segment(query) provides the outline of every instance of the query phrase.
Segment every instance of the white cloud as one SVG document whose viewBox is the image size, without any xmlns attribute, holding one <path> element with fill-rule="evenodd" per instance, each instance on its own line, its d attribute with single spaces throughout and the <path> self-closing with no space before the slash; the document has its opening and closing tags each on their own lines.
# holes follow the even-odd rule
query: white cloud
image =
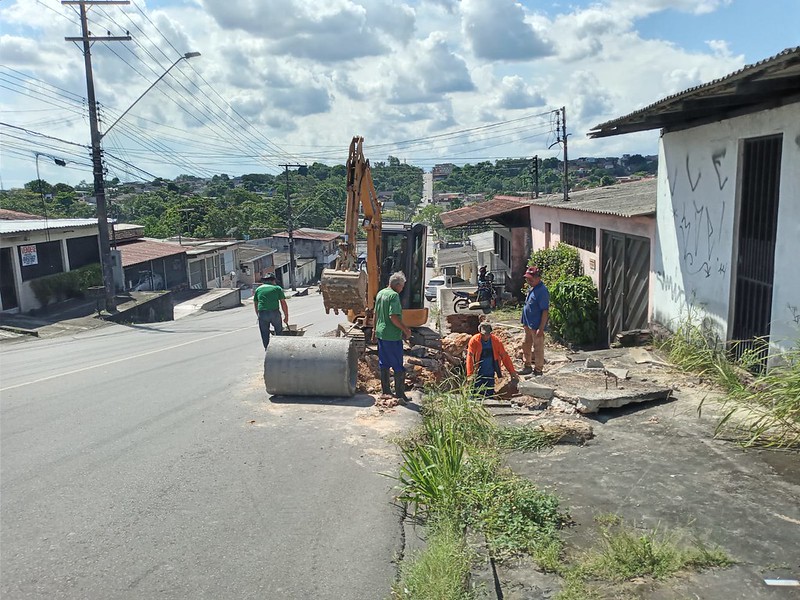
<svg viewBox="0 0 800 600">
<path fill-rule="evenodd" d="M 474 53 L 478 58 L 490 60 L 525 61 L 550 55 L 553 48 L 534 27 L 525 20 L 525 14 L 521 5 L 511 0 L 462 0 L 461 10 L 462 16 L 462 29 L 465 36 L 470 42 Z"/>
<path fill-rule="evenodd" d="M 493 105 L 500 109 L 512 110 L 525 109 L 544 106 L 546 103 L 545 97 L 531 86 L 527 84 L 523 78 L 515 75 L 503 77 L 493 100 Z"/>
<path fill-rule="evenodd" d="M 567 5 L 539 14 L 530 0 L 399 0 L 282 0 L 159 0 L 157 10 L 140 3 L 156 27 L 131 6 L 104 9 L 118 24 L 95 11 L 99 29 L 130 29 L 134 42 L 96 45 L 92 48 L 97 94 L 107 116 L 120 114 L 183 52 L 200 51 L 202 56 L 180 64 L 138 103 L 118 127 L 113 141 L 137 164 L 161 176 L 175 176 L 189 167 L 172 167 L 153 145 L 144 148 L 122 134 L 132 129 L 172 148 L 174 155 L 208 154 L 204 144 L 214 144 L 220 157 L 203 163 L 204 168 L 229 173 L 270 170 L 267 164 L 239 157 L 268 153 L 255 139 L 267 138 L 291 154 L 309 153 L 309 160 L 344 161 L 349 138 L 357 133 L 367 137 L 367 147 L 510 119 L 566 106 L 571 154 L 656 153 L 658 132 L 591 141 L 584 136 L 592 126 L 738 69 L 745 63 L 742 40 L 711 39 L 720 33 L 690 40 L 692 51 L 682 46 L 685 33 L 659 32 L 659 39 L 648 39 L 636 29 L 640 19 L 659 11 L 680 10 L 686 20 L 733 4 L 720 0 L 600 0 L 582 7 Z M 80 51 L 62 38 L 80 33 L 73 11 L 56 3 L 50 11 L 32 0 L 7 0 L 0 4 L 2 64 L 84 97 L 87 91 Z M 45 102 L 44 83 L 27 81 L 14 88 L 36 96 L 4 90 L 0 102 L 5 121 L 85 144 L 89 136 L 85 117 Z M 548 155 L 548 117 L 542 117 L 513 138 L 486 140 L 472 156 Z M 462 147 L 439 144 L 393 152 L 412 161 L 417 156 L 468 161 Z M 31 179 L 29 166 L 3 161 L 3 184 L 11 186 L 18 171 L 23 182 Z M 753 25 L 753 36 L 770 36 L 769 20 Z M 237 113 L 253 126 L 252 135 L 242 137 L 243 124 Z M 780 47 L 792 45 L 794 40 L 774 41 Z M 533 131 L 545 131 L 540 139 L 529 134 Z M 748 56 L 749 63 L 767 56 Z"/>
</svg>

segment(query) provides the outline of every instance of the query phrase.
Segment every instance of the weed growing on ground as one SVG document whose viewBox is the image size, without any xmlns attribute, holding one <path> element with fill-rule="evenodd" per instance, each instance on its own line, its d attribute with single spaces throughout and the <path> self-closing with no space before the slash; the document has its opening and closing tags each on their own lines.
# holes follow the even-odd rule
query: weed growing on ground
<svg viewBox="0 0 800 600">
<path fill-rule="evenodd" d="M 430 535 L 425 550 L 403 561 L 400 571 L 400 577 L 393 589 L 393 599 L 398 600 L 473 600 L 475 596 L 469 589 L 468 583 L 471 563 L 471 554 L 456 524 L 450 520 L 433 524 L 429 528 Z"/>
<path fill-rule="evenodd" d="M 744 446 L 800 447 L 800 342 L 793 350 L 772 356 L 773 366 L 763 373 L 763 361 L 765 354 L 765 343 L 753 342 L 754 350 L 744 352 L 737 363 L 727 357 L 709 331 L 700 324 L 692 312 L 679 324 L 674 334 L 663 341 L 660 347 L 668 353 L 670 361 L 685 371 L 694 373 L 719 385 L 727 393 L 722 402 L 727 411 L 718 424 L 715 433 L 732 432 Z M 753 376 L 748 372 L 756 370 L 757 374 Z"/>
<path fill-rule="evenodd" d="M 657 579 L 664 579 L 682 570 L 689 568 L 701 569 L 711 567 L 727 567 L 733 562 L 720 548 L 710 547 L 696 540 L 689 548 L 682 547 L 680 537 L 675 533 L 655 531 L 646 531 L 638 532 L 621 524 L 615 526 L 601 527 L 601 548 L 588 554 L 581 563 L 580 572 L 584 577 L 595 577 L 609 581 L 618 582 L 648 576 Z"/>
<path fill-rule="evenodd" d="M 499 449 L 508 450 L 515 450 L 523 452 L 538 451 L 552 447 L 558 440 L 558 436 L 554 434 L 545 432 L 540 429 L 528 427 L 503 427 L 497 429 L 494 436 L 495 442 Z"/>
<path fill-rule="evenodd" d="M 460 589 L 453 578 L 451 562 L 464 559 L 463 532 L 470 527 L 486 536 L 492 553 L 496 558 L 527 552 L 546 569 L 555 570 L 558 565 L 561 547 L 557 532 L 563 520 L 556 498 L 537 489 L 533 483 L 515 476 L 510 470 L 502 467 L 499 454 L 499 446 L 533 449 L 548 446 L 547 437 L 533 430 L 520 434 L 502 433 L 480 401 L 474 397 L 468 382 L 449 391 L 432 389 L 426 399 L 422 429 L 400 441 L 404 461 L 397 479 L 401 490 L 400 499 L 408 503 L 432 525 L 433 531 L 426 552 L 403 563 L 401 582 L 395 588 L 395 597 L 404 599 L 433 598 L 444 600 L 470 597 L 463 576 Z M 442 522 L 449 523 L 448 527 L 441 527 Z"/>
<path fill-rule="evenodd" d="M 800 344 L 795 349 L 772 358 L 778 363 L 766 373 L 760 375 L 748 386 L 732 391 L 722 403 L 726 408 L 726 414 L 716 427 L 716 434 L 730 429 L 741 437 L 744 446 L 800 447 Z"/>
<path fill-rule="evenodd" d="M 492 321 L 513 321 L 519 323 L 522 316 L 522 306 L 518 304 L 508 304 L 498 308 L 494 309 L 492 313 Z"/>
</svg>

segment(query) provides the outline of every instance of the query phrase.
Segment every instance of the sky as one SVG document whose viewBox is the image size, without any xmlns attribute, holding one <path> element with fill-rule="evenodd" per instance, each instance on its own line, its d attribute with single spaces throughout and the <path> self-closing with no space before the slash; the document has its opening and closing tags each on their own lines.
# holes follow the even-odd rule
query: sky
<svg viewBox="0 0 800 600">
<path fill-rule="evenodd" d="M 566 108 L 569 157 L 658 153 L 658 131 L 591 140 L 585 133 L 599 124 L 800 45 L 800 0 L 576 0 L 572 2 L 489 0 L 134 0 L 129 5 L 92 7 L 88 13 L 90 31 L 95 37 L 131 35 L 131 41 L 95 42 L 91 51 L 108 178 L 136 181 L 187 174 L 205 178 L 214 174 L 279 173 L 289 164 L 344 164 L 351 137 L 362 134 L 366 156 L 374 163 L 392 156 L 428 170 L 436 163 L 472 163 L 503 158 L 563 157 L 556 135 L 555 109 Z M 5 190 L 38 178 L 74 184 L 92 180 L 85 69 L 81 49 L 63 37 L 81 35 L 77 7 L 64 6 L 57 0 L 3 0 L 0 5 L 0 175 Z M 200 52 L 200 56 L 181 60 L 186 52 Z"/>
</svg>

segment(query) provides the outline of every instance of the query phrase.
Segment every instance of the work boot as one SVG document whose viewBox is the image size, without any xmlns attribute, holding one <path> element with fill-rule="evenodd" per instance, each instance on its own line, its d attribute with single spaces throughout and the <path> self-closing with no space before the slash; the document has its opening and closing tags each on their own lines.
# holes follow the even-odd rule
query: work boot
<svg viewBox="0 0 800 600">
<path fill-rule="evenodd" d="M 521 375 L 527 375 L 533 373 L 533 368 L 529 365 L 524 365 L 524 368 L 518 372 Z"/>
<path fill-rule="evenodd" d="M 405 382 L 405 372 L 394 373 L 395 391 L 395 397 L 402 403 L 410 401 L 410 398 L 405 395 L 405 391 L 406 387 Z"/>
<path fill-rule="evenodd" d="M 392 393 L 390 383 L 390 374 L 389 369 L 380 369 L 380 375 L 382 395 L 388 398 L 392 397 Z"/>
</svg>

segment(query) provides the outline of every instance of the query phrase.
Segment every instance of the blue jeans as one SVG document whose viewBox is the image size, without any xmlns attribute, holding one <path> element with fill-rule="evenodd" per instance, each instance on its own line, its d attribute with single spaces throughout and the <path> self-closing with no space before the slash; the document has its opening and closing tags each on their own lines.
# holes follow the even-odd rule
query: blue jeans
<svg viewBox="0 0 800 600">
<path fill-rule="evenodd" d="M 282 328 L 281 313 L 277 308 L 276 310 L 264 311 L 258 311 L 258 318 L 259 328 L 264 348 L 266 350 L 269 344 L 270 338 L 270 323 L 272 326 L 276 335 L 280 335 L 282 332 Z"/>
</svg>

